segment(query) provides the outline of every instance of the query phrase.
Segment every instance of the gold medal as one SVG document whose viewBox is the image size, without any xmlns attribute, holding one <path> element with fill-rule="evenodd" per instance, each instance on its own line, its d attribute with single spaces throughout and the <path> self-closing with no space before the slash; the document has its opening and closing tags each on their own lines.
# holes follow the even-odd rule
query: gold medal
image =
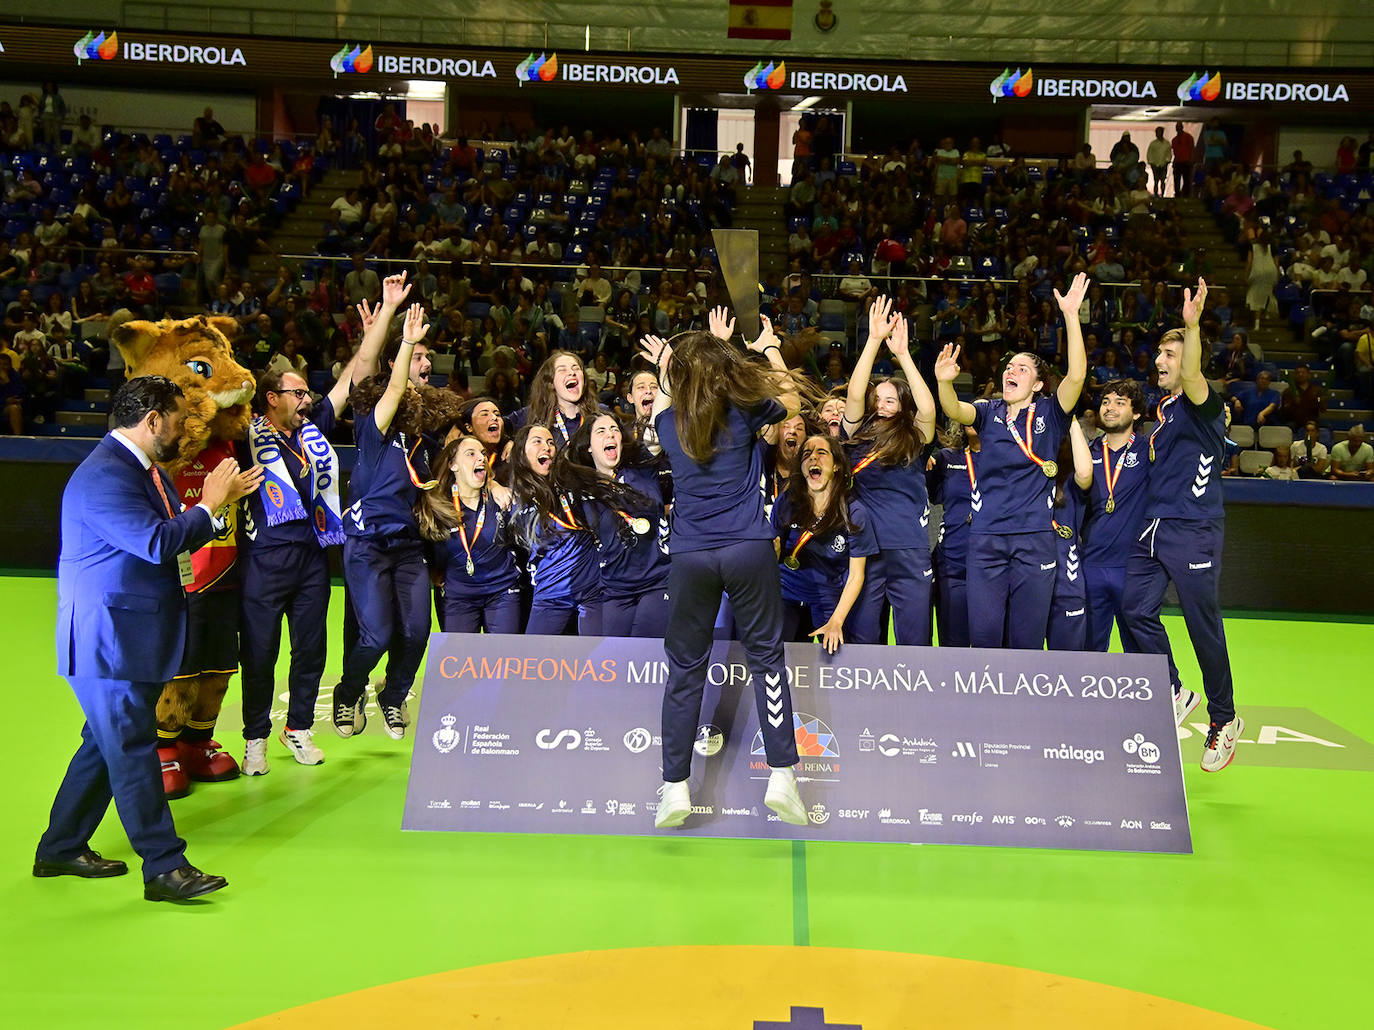
<svg viewBox="0 0 1374 1030">
<path fill-rule="evenodd" d="M 1062 525 L 1055 524 L 1055 532 L 1062 538 L 1067 540 L 1073 538 L 1073 531 L 1071 527 Z"/>
<path fill-rule="evenodd" d="M 1106 503 L 1105 508 L 1105 512 L 1109 514 L 1113 513 L 1115 509 L 1115 503 L 1113 498 L 1109 498 Z"/>
<path fill-rule="evenodd" d="M 1149 448 L 1149 461 L 1153 463 L 1156 459 L 1155 449 L 1152 441 Z"/>
<path fill-rule="evenodd" d="M 470 557 L 466 563 L 466 572 L 470 577 L 475 575 L 475 563 Z"/>
<path fill-rule="evenodd" d="M 649 533 L 651 526 L 650 522 L 647 518 L 639 517 L 632 520 L 631 525 L 633 532 L 639 535 L 644 535 Z"/>
<path fill-rule="evenodd" d="M 1057 476 L 1058 472 L 1058 466 L 1056 461 L 1051 459 L 1044 461 L 1041 467 L 1044 474 L 1047 478 L 1053 478 Z"/>
<path fill-rule="evenodd" d="M 798 558 L 793 555 L 790 555 L 784 561 L 784 565 L 789 569 L 794 571 L 799 570 L 801 564 Z"/>
</svg>

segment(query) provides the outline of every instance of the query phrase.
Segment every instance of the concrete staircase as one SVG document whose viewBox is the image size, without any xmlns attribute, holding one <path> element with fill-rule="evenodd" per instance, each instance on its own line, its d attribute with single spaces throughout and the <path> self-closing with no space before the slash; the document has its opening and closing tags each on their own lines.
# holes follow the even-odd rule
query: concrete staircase
<svg viewBox="0 0 1374 1030">
<path fill-rule="evenodd" d="M 330 205 L 349 188 L 360 186 L 361 172 L 355 169 L 330 169 L 265 240 L 279 255 L 313 255 L 321 238 L 322 228 L 328 220 Z M 256 281 L 270 281 L 279 263 L 278 258 L 271 254 L 254 254 L 250 260 L 251 274 Z"/>
<path fill-rule="evenodd" d="M 733 227 L 739 229 L 753 229 L 759 232 L 760 275 L 765 278 L 770 272 L 785 273 L 788 265 L 788 232 L 784 211 L 787 194 L 787 188 L 752 186 L 739 192 L 733 215 Z"/>
<path fill-rule="evenodd" d="M 1288 323 L 1276 315 L 1268 316 L 1257 330 L 1246 326 L 1244 303 L 1246 292 L 1245 259 L 1221 233 L 1211 213 L 1207 211 L 1200 199 L 1189 197 L 1176 201 L 1190 247 L 1205 247 L 1212 270 L 1208 283 L 1210 289 L 1227 288 L 1233 311 L 1237 312 L 1237 324 L 1245 327 L 1250 344 L 1261 352 L 1263 359 L 1279 366 L 1279 379 L 1286 379 L 1288 371 L 1299 362 L 1316 362 L 1320 360 L 1318 348 L 1307 335 L 1298 337 Z M 1344 426 L 1354 420 L 1367 422 L 1374 418 L 1374 410 L 1336 406 L 1349 402 L 1353 395 L 1352 390 L 1330 388 L 1331 372 L 1314 371 L 1313 378 L 1328 385 L 1328 402 L 1331 406 L 1325 420 L 1333 425 L 1333 439 L 1344 439 Z"/>
</svg>

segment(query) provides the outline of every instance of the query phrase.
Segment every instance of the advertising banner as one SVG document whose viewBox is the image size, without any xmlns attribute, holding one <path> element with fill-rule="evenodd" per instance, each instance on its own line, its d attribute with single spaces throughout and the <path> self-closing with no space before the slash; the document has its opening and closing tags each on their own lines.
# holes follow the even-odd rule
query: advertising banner
<svg viewBox="0 0 1374 1030">
<path fill-rule="evenodd" d="M 796 770 L 811 825 L 785 825 L 762 803 L 769 772 L 741 645 L 720 641 L 712 654 L 693 761 L 693 814 L 682 829 L 656 832 L 653 823 L 660 783 L 660 706 L 668 672 L 660 639 L 434 634 L 430 643 L 403 826 L 415 830 L 654 835 L 661 832 L 710 837 L 908 842 L 1191 853 L 1191 841 L 1167 670 L 1161 656 L 847 645 L 832 657 L 813 645 L 787 645 L 799 763 Z"/>
</svg>

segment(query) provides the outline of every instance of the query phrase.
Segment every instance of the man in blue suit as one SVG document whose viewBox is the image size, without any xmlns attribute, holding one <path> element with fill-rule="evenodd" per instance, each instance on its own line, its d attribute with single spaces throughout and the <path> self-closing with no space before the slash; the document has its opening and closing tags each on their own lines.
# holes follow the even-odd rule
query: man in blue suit
<svg viewBox="0 0 1374 1030">
<path fill-rule="evenodd" d="M 163 790 L 156 744 L 155 704 L 165 682 L 177 673 L 186 641 L 187 611 L 183 583 L 190 570 L 190 552 L 210 541 L 223 523 L 213 514 L 256 489 L 263 478 L 260 467 L 242 471 L 228 458 L 206 477 L 201 503 L 183 512 L 171 479 L 153 463 L 175 456 L 187 408 L 181 389 L 165 377 L 149 376 L 129 380 L 116 391 L 111 410 L 114 427 L 71 476 L 62 499 L 57 636 L 58 672 L 68 680 L 86 717 L 81 743 L 58 790 L 47 829 L 37 847 L 33 875 L 102 877 L 126 874 L 126 863 L 105 859 L 90 849 L 89 840 L 113 799 L 132 846 L 142 859 L 147 900 L 186 900 L 224 887 L 226 879 L 202 873 L 185 860 L 185 842 L 177 837 Z"/>
</svg>

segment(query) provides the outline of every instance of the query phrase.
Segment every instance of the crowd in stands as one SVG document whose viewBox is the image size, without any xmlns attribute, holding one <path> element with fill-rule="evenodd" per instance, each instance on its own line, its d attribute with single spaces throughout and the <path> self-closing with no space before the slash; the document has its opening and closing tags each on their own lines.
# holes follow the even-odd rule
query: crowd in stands
<svg viewBox="0 0 1374 1030">
<path fill-rule="evenodd" d="M 83 117 L 48 143 L 35 97 L 25 97 L 17 111 L 0 102 L 5 202 L 0 257 L 5 343 L 0 359 L 8 431 L 34 430 L 87 384 L 119 378 L 119 359 L 99 342 L 105 319 L 121 308 L 140 318 L 203 309 L 239 320 L 238 359 L 253 371 L 291 367 L 325 389 L 361 338 L 360 303 L 376 303 L 383 274 L 405 266 L 430 314 L 432 348 L 450 388 L 465 394 L 477 384 L 509 413 L 524 403 L 530 374 L 556 348 L 582 354 L 607 399 L 623 396 L 640 338 L 703 327 L 710 307 L 725 300 L 709 233 L 727 225 L 748 170 L 744 154 L 683 158 L 661 130 L 601 138 L 571 129 L 517 130 L 505 124 L 450 141 L 386 107 L 368 134 L 354 120 L 337 136 L 327 115 L 311 142 L 232 137 L 207 109 L 183 137 L 96 132 Z M 1205 250 L 1191 245 L 1175 201 L 1159 197 L 1167 144 L 1179 191 L 1200 195 L 1249 264 L 1245 298 L 1214 287 L 1203 324 L 1216 349 L 1209 373 L 1225 384 L 1236 421 L 1256 429 L 1283 423 L 1299 434 L 1306 422 L 1335 423 L 1321 380 L 1355 395 L 1342 406 L 1374 404 L 1374 313 L 1366 283 L 1374 267 L 1368 143 L 1358 148 L 1343 174 L 1316 173 L 1299 153 L 1284 170 L 1250 173 L 1207 131 L 1195 142 L 1180 124 L 1170 142 L 1161 130 L 1144 157 L 1126 137 L 1101 166 L 1088 145 L 1060 161 L 1026 160 L 1001 141 L 943 139 L 928 153 L 918 140 L 856 162 L 840 156 L 834 127 L 822 116 L 802 123 L 787 200 L 789 268 L 764 281 L 765 308 L 781 331 L 809 336 L 798 352 L 820 382 L 843 381 L 863 340 L 866 308 L 882 289 L 911 320 L 925 370 L 944 343 L 959 343 L 974 394 L 991 396 L 1006 352 L 1027 349 L 1064 368 L 1064 328 L 1052 296 L 1082 270 L 1094 280 L 1079 314 L 1091 363 L 1085 406 L 1103 384 L 1122 375 L 1139 380 L 1152 407 L 1159 395 L 1151 350 L 1162 333 L 1181 324 L 1181 284 L 1213 270 Z M 357 168 L 359 182 L 333 198 L 312 260 L 280 260 L 264 280 L 250 275 L 251 256 L 271 252 L 271 231 L 331 166 Z M 1267 317 L 1282 318 L 1310 341 L 1319 359 L 1300 371 L 1266 362 L 1247 332 Z"/>
</svg>

